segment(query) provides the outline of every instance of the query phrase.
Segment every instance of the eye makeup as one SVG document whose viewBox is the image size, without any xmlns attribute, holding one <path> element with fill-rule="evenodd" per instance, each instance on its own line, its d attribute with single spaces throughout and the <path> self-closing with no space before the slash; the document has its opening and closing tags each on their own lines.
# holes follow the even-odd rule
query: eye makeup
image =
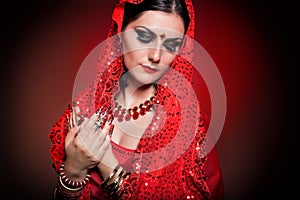
<svg viewBox="0 0 300 200">
<path fill-rule="evenodd" d="M 167 39 L 163 42 L 163 46 L 169 51 L 174 52 L 178 52 L 182 44 L 182 38 L 169 38 L 171 39 Z"/>
<path fill-rule="evenodd" d="M 137 38 L 140 42 L 145 43 L 149 43 L 153 41 L 157 37 L 156 34 L 147 28 L 142 26 L 138 26 L 134 28 L 134 29 L 138 36 Z"/>
<path fill-rule="evenodd" d="M 141 42 L 146 44 L 152 42 L 157 38 L 157 34 L 154 33 L 154 32 L 147 28 L 143 26 L 136 26 L 134 29 L 137 35 L 137 39 Z M 182 44 L 182 39 L 181 37 L 178 37 L 174 38 L 167 38 L 163 41 L 163 45 L 165 49 L 171 52 L 178 52 Z M 164 32 L 164 34 L 164 39 L 166 36 Z"/>
</svg>

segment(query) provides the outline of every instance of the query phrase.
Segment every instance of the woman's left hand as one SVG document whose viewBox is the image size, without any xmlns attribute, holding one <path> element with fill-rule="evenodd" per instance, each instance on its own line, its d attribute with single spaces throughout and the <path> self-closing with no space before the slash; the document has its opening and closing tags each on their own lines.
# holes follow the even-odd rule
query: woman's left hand
<svg viewBox="0 0 300 200">
<path fill-rule="evenodd" d="M 104 155 L 101 160 L 97 166 L 103 178 L 106 179 L 112 171 L 119 163 L 112 150 L 112 145 L 109 145 Z M 114 125 L 111 125 L 110 128 L 110 132 L 114 131 L 113 130 Z"/>
</svg>

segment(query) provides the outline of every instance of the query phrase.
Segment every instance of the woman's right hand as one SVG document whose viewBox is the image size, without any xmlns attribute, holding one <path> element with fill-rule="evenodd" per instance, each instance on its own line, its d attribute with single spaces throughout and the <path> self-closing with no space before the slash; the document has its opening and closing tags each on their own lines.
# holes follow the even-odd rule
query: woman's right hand
<svg viewBox="0 0 300 200">
<path fill-rule="evenodd" d="M 67 177 L 75 181 L 79 181 L 85 178 L 88 172 L 88 169 L 95 167 L 99 163 L 110 145 L 110 140 L 108 134 L 110 126 L 109 123 L 105 123 L 103 129 L 98 127 L 97 127 L 96 123 L 99 118 L 95 112 L 90 119 L 85 119 L 80 126 L 75 125 L 73 113 L 70 121 L 73 121 L 70 128 L 65 140 L 65 152 L 66 154 L 65 167 L 64 167 Z"/>
</svg>

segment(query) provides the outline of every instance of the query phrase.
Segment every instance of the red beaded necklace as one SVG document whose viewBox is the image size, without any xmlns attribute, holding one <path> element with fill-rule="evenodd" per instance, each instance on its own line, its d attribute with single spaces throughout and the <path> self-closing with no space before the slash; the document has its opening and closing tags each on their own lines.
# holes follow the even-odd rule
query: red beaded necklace
<svg viewBox="0 0 300 200">
<path fill-rule="evenodd" d="M 125 121 L 123 120 L 128 121 L 132 119 L 134 120 L 138 119 L 141 114 L 142 116 L 146 114 L 146 112 L 149 112 L 153 110 L 153 103 L 158 103 L 157 101 L 159 100 L 154 100 L 156 96 L 152 96 L 149 100 L 147 100 L 143 103 L 142 103 L 138 106 L 136 106 L 132 108 L 127 109 L 122 107 L 122 105 L 120 105 L 115 99 L 115 107 L 113 112 L 113 116 L 120 122 Z"/>
</svg>

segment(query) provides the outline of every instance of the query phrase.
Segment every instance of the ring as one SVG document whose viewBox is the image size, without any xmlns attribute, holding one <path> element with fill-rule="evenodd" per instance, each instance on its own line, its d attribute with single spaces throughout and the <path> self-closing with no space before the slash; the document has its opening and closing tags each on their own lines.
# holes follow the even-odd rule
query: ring
<svg viewBox="0 0 300 200">
<path fill-rule="evenodd" d="M 94 131 L 95 130 L 96 131 L 100 128 L 102 127 L 103 121 L 104 120 L 98 119 L 95 123 Z"/>
</svg>

